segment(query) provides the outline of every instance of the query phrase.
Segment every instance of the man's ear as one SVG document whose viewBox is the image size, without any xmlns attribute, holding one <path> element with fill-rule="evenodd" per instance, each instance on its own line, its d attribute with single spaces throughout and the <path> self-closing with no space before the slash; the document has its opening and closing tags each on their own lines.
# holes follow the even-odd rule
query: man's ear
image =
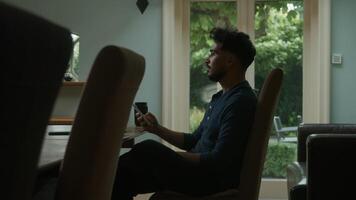
<svg viewBox="0 0 356 200">
<path fill-rule="evenodd" d="M 227 63 L 230 65 L 234 65 L 237 61 L 235 56 L 230 54 L 231 55 L 228 55 L 227 59 Z"/>
</svg>

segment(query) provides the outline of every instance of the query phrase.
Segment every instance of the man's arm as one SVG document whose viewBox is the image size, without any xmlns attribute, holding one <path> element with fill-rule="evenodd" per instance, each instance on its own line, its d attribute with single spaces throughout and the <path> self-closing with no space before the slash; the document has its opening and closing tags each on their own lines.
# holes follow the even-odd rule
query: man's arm
<svg viewBox="0 0 356 200">
<path fill-rule="evenodd" d="M 159 125 L 158 121 L 155 116 L 151 113 L 148 113 L 143 116 L 137 116 L 137 119 L 141 127 L 138 127 L 143 131 L 147 131 L 156 135 L 160 137 L 168 142 L 173 145 L 179 148 L 184 149 L 184 137 L 185 133 L 179 132 L 174 131 L 166 128 L 160 125 Z M 146 124 L 148 120 L 149 124 Z M 142 118 L 144 117 L 145 119 Z"/>
<path fill-rule="evenodd" d="M 162 126 L 158 125 L 157 124 L 156 130 L 152 132 L 150 132 L 160 137 L 168 142 L 173 145 L 179 148 L 184 149 L 184 133 L 180 132 L 173 131 Z"/>
<path fill-rule="evenodd" d="M 158 124 L 158 122 L 154 115 L 150 113 L 146 113 L 144 117 L 146 118 L 146 120 L 144 120 L 142 116 L 138 117 L 138 122 L 143 126 L 141 127 L 142 131 L 147 131 L 152 133 L 160 137 L 168 142 L 173 145 L 181 149 L 189 150 L 190 149 L 194 146 L 196 142 L 201 135 L 201 126 L 199 126 L 197 130 L 192 134 L 188 134 L 180 132 L 173 131 L 162 126 Z M 194 163 L 198 164 L 200 161 L 200 154 L 198 153 L 182 152 L 176 152 L 179 154 L 184 158 Z M 145 121 L 149 122 L 149 124 L 145 123 Z"/>
<path fill-rule="evenodd" d="M 185 133 L 176 132 L 168 129 L 164 127 L 160 126 L 158 132 L 155 134 L 161 137 L 163 139 L 167 141 L 173 145 L 179 148 L 183 149 L 185 148 L 184 139 Z M 178 154 L 187 160 L 193 163 L 198 164 L 199 164 L 200 160 L 200 155 L 199 153 L 181 152 L 177 152 Z"/>
</svg>

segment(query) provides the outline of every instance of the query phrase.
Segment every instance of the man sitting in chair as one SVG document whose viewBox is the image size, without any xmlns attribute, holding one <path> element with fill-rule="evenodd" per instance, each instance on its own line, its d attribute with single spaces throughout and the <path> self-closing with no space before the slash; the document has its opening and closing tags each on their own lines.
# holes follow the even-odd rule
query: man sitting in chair
<svg viewBox="0 0 356 200">
<path fill-rule="evenodd" d="M 143 116 L 137 116 L 143 131 L 151 132 L 179 148 L 186 150 L 186 152 L 177 152 L 156 141 L 147 140 L 137 144 L 127 153 L 120 157 L 112 196 L 112 200 L 122 200 L 131 199 L 137 194 L 169 190 L 193 196 L 203 196 L 233 188 L 238 188 L 241 167 L 246 145 L 253 123 L 256 106 L 257 98 L 245 77 L 246 70 L 253 61 L 256 51 L 247 34 L 233 30 L 216 28 L 211 31 L 210 36 L 215 42 L 206 61 L 208 76 L 210 80 L 220 83 L 222 90 L 213 95 L 203 119 L 198 128 L 191 134 L 172 131 L 160 125 L 153 114 L 148 113 Z"/>
</svg>

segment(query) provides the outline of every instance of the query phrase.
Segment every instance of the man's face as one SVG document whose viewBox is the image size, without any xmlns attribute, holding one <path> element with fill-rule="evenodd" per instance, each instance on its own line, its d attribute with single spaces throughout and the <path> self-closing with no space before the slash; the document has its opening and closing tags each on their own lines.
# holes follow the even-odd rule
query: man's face
<svg viewBox="0 0 356 200">
<path fill-rule="evenodd" d="M 227 71 L 227 61 L 228 57 L 227 52 L 222 50 L 221 47 L 222 46 L 220 43 L 216 43 L 210 51 L 210 55 L 209 56 L 206 60 L 205 62 L 208 69 L 208 78 L 213 81 L 218 82 L 226 75 Z"/>
</svg>

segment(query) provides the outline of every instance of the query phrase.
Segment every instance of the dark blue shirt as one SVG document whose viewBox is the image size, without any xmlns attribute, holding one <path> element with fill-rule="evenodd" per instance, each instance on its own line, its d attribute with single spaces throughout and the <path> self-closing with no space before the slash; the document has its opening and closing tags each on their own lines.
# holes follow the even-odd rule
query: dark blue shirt
<svg viewBox="0 0 356 200">
<path fill-rule="evenodd" d="M 257 99 L 252 89 L 247 81 L 243 81 L 224 93 L 221 91 L 213 95 L 211 102 L 209 104 L 203 119 L 198 128 L 191 134 L 185 134 L 184 139 L 184 146 L 185 150 L 195 153 L 200 153 L 200 166 L 212 172 L 223 185 L 230 187 L 237 187 L 239 183 L 240 171 L 244 153 L 249 134 L 253 123 Z"/>
</svg>

